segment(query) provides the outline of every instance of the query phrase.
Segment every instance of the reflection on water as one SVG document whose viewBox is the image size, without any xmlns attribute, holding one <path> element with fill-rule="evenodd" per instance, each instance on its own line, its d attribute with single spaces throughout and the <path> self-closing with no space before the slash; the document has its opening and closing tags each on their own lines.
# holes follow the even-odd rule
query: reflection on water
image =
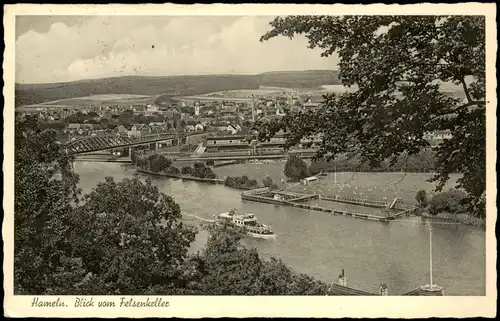
<svg viewBox="0 0 500 321">
<path fill-rule="evenodd" d="M 241 201 L 240 191 L 222 186 L 160 178 L 151 178 L 161 191 L 173 197 L 181 207 L 183 213 L 209 219 L 215 214 L 237 207 L 243 212 L 254 212 L 262 223 L 270 224 L 277 235 L 276 240 L 244 239 L 245 245 L 255 247 L 263 257 L 277 256 L 298 272 L 306 273 L 326 282 L 334 281 L 342 269 L 345 269 L 349 286 L 377 293 L 380 283 L 387 283 L 391 294 L 400 294 L 425 284 L 429 283 L 429 230 L 427 225 L 418 218 L 383 223 L 332 215 L 326 213 L 259 203 Z M 485 295 L 485 234 L 483 230 L 470 226 L 433 223 L 433 280 L 443 287 L 446 295 Z M 130 166 L 117 164 L 75 162 L 75 169 L 80 175 L 80 185 L 86 193 L 106 176 L 112 176 L 117 180 L 134 175 L 134 171 Z M 191 249 L 195 251 L 201 249 L 206 241 L 207 233 L 201 229 Z M 200 225 L 200 220 L 185 214 L 185 221 Z"/>
</svg>

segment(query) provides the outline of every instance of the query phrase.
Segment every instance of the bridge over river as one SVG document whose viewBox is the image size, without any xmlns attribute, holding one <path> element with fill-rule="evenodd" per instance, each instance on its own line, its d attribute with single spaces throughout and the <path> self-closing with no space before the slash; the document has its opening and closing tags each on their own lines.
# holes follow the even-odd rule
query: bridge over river
<svg viewBox="0 0 500 321">
<path fill-rule="evenodd" d="M 190 137 L 203 136 L 207 134 L 203 133 L 194 133 L 172 132 L 161 133 L 133 138 L 122 136 L 114 136 L 110 135 L 106 136 L 91 136 L 82 138 L 74 141 L 69 142 L 65 145 L 67 152 L 74 155 L 79 154 L 84 154 L 113 149 L 130 148 L 140 146 L 145 146 L 164 142 L 168 145 L 176 145 L 187 142 Z"/>
</svg>

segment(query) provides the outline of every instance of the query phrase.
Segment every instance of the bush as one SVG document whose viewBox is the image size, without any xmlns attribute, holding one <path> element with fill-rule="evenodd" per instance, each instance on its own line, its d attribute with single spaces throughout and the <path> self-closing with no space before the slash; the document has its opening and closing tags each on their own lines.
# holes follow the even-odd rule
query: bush
<svg viewBox="0 0 500 321">
<path fill-rule="evenodd" d="M 183 175 L 191 175 L 193 174 L 193 170 L 192 168 L 188 166 L 184 166 L 181 171 Z"/>
<path fill-rule="evenodd" d="M 209 168 L 207 167 L 206 166 L 202 172 L 202 176 L 199 177 L 206 178 L 215 178 L 217 177 L 215 173 Z"/>
<path fill-rule="evenodd" d="M 168 167 L 165 171 L 165 173 L 173 175 L 180 175 L 180 171 L 177 167 L 173 166 Z"/>
<path fill-rule="evenodd" d="M 291 155 L 288 159 L 285 165 L 284 172 L 285 175 L 289 178 L 293 180 L 299 180 L 308 176 L 308 170 L 307 165 L 302 159 L 297 156 L 293 155 Z"/>
<path fill-rule="evenodd" d="M 209 173 L 206 177 L 206 178 L 211 179 L 215 179 L 217 178 L 216 174 L 212 172 L 213 173 Z"/>
<path fill-rule="evenodd" d="M 449 191 L 436 194 L 432 199 L 430 203 L 429 213 L 433 215 L 444 212 L 453 213 L 461 213 L 465 211 L 464 202 L 467 197 L 466 193 L 462 191 L 454 189 L 447 190 Z"/>
<path fill-rule="evenodd" d="M 147 168 L 148 166 L 148 159 L 146 157 L 142 156 L 136 155 L 136 162 L 135 162 L 138 167 L 143 168 Z"/>
<path fill-rule="evenodd" d="M 225 187 L 226 186 L 240 188 L 246 188 L 250 189 L 255 188 L 258 186 L 258 181 L 253 179 L 251 181 L 247 176 L 237 177 L 233 177 L 227 176 L 224 182 Z"/>
<path fill-rule="evenodd" d="M 196 162 L 193 166 L 194 169 L 198 171 L 200 171 L 204 169 L 206 167 L 204 163 L 200 162 Z"/>
<path fill-rule="evenodd" d="M 214 160 L 207 160 L 206 163 L 207 166 L 214 166 L 215 163 Z"/>
<path fill-rule="evenodd" d="M 229 176 L 225 178 L 224 185 L 229 186 L 234 186 L 235 184 L 235 179 L 236 178 L 232 177 Z"/>
<path fill-rule="evenodd" d="M 246 184 L 247 187 L 249 188 L 253 188 L 257 186 L 258 186 L 258 184 L 257 180 L 251 179 L 253 180 L 248 180 Z"/>
</svg>

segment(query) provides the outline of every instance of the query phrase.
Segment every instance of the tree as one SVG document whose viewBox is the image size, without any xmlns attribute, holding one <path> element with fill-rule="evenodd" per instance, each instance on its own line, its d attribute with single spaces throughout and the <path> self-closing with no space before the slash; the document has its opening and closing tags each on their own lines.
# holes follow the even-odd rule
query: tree
<svg viewBox="0 0 500 321">
<path fill-rule="evenodd" d="M 299 180 L 308 176 L 307 169 L 307 164 L 299 157 L 295 155 L 290 155 L 285 164 L 284 170 L 284 174 L 289 178 L 295 180 Z"/>
<path fill-rule="evenodd" d="M 102 290 L 115 294 L 151 294 L 151 289 L 155 289 L 156 294 L 174 293 L 174 288 L 179 286 L 179 277 L 182 273 L 182 264 L 187 259 L 189 246 L 195 237 L 195 229 L 184 225 L 180 222 L 181 214 L 179 205 L 174 202 L 172 198 L 160 192 L 149 179 L 143 182 L 137 177 L 116 182 L 111 177 L 107 177 L 104 182 L 99 183 L 92 191 L 84 197 L 85 204 L 77 209 L 73 215 L 74 227 L 71 232 L 72 247 L 74 255 L 81 258 L 83 267 L 105 286 Z"/>
<path fill-rule="evenodd" d="M 119 115 L 119 119 L 120 123 L 121 124 L 125 126 L 129 126 L 135 123 L 135 118 L 134 114 L 132 110 L 125 110 Z"/>
<path fill-rule="evenodd" d="M 358 91 L 336 95 L 325 95 L 323 104 L 317 111 L 291 112 L 283 117 L 280 121 L 261 125 L 259 139 L 267 139 L 280 129 L 287 129 L 287 144 L 292 147 L 304 137 L 319 135 L 323 136 L 317 156 L 332 159 L 341 154 L 357 154 L 363 162 L 375 167 L 390 156 L 393 162 L 403 153 L 414 154 L 430 146 L 425 133 L 443 130 L 449 131 L 452 135 L 434 148 L 436 155 L 436 174 L 433 178 L 439 192 L 449 178 L 450 173 L 462 173 L 457 186 L 468 193 L 470 208 L 476 215 L 483 217 L 485 208 L 481 197 L 485 190 L 485 105 L 485 20 L 483 16 L 291 16 L 283 18 L 278 17 L 270 23 L 272 29 L 262 37 L 261 42 L 280 35 L 291 38 L 300 33 L 309 39 L 309 47 L 323 49 L 322 56 L 329 56 L 335 53 L 340 57 L 339 76 L 344 86 L 356 86 Z M 466 99 L 443 93 L 441 87 L 450 83 L 460 86 Z"/>
<path fill-rule="evenodd" d="M 193 166 L 193 176 L 199 177 L 203 178 L 206 172 L 206 167 L 204 163 L 200 162 L 196 162 Z"/>
<path fill-rule="evenodd" d="M 68 248 L 69 241 L 66 234 L 68 223 L 71 219 L 71 204 L 77 203 L 80 191 L 77 186 L 78 178 L 72 171 L 72 159 L 61 148 L 56 139 L 56 133 L 52 130 L 42 130 L 38 128 L 39 122 L 38 117 L 28 116 L 24 118 L 16 117 L 15 143 L 14 228 L 14 280 L 15 294 L 43 294 L 61 279 L 55 275 L 64 264 L 64 259 L 70 255 Z"/>
<path fill-rule="evenodd" d="M 179 175 L 181 174 L 180 170 L 176 167 L 175 166 L 171 166 L 167 168 L 164 171 L 169 174 L 175 175 Z"/>
<path fill-rule="evenodd" d="M 256 250 L 247 248 L 241 245 L 240 241 L 242 237 L 241 231 L 222 226 L 223 227 L 208 227 L 209 233 L 209 239 L 204 249 L 196 259 L 198 273 L 193 273 L 196 277 L 196 282 L 191 282 L 194 291 L 199 293 L 215 295 L 327 295 L 327 284 L 305 275 L 296 273 L 276 258 L 265 260 L 261 258 Z"/>
<path fill-rule="evenodd" d="M 206 167 L 200 172 L 199 173 L 199 177 L 202 178 L 212 178 L 210 179 L 216 178 L 215 172 L 214 174 L 212 170 L 212 169 L 208 167 Z"/>
<path fill-rule="evenodd" d="M 148 158 L 149 162 L 149 167 L 151 171 L 156 172 L 160 172 L 165 170 L 171 166 L 173 162 L 169 159 L 163 156 L 164 155 L 153 154 Z"/>
<path fill-rule="evenodd" d="M 247 185 L 248 188 L 254 188 L 258 186 L 258 184 L 257 180 L 253 179 L 252 180 L 248 180 L 246 185 Z"/>
<path fill-rule="evenodd" d="M 271 187 L 274 183 L 273 179 L 269 176 L 265 176 L 263 179 L 263 185 L 266 187 Z"/>
<path fill-rule="evenodd" d="M 246 185 L 247 184 L 249 180 L 248 176 L 244 175 L 242 176 L 241 177 L 241 183 L 242 185 Z"/>
<path fill-rule="evenodd" d="M 184 166 L 183 168 L 182 166 L 181 173 L 184 175 L 192 175 L 193 171 L 193 169 L 189 166 Z"/>
<path fill-rule="evenodd" d="M 419 190 L 416 195 L 415 200 L 416 198 L 417 203 L 420 207 L 425 208 L 428 204 L 427 194 L 425 190 Z"/>
<path fill-rule="evenodd" d="M 139 167 L 144 169 L 148 168 L 149 164 L 149 160 L 143 155 L 138 155 L 138 152 L 136 151 L 134 151 L 135 159 L 136 159 L 135 164 Z"/>
<path fill-rule="evenodd" d="M 216 179 L 217 177 L 217 175 L 215 173 L 211 172 L 209 174 L 208 172 L 205 178 L 210 179 Z"/>
<path fill-rule="evenodd" d="M 131 150 L 130 154 L 131 160 L 133 164 L 137 164 L 137 157 L 136 152 L 134 148 L 129 149 Z"/>
</svg>

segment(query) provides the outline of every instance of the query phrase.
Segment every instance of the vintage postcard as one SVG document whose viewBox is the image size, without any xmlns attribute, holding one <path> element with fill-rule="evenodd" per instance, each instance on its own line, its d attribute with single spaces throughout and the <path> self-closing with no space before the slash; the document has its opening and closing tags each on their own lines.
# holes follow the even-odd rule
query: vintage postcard
<svg viewBox="0 0 500 321">
<path fill-rule="evenodd" d="M 496 98 L 496 4 L 465 3 L 457 4 L 379 5 L 172 5 L 4 5 L 4 215 L 3 219 L 5 315 L 12 317 L 370 317 L 406 318 L 427 317 L 493 317 L 496 313 Z"/>
</svg>

